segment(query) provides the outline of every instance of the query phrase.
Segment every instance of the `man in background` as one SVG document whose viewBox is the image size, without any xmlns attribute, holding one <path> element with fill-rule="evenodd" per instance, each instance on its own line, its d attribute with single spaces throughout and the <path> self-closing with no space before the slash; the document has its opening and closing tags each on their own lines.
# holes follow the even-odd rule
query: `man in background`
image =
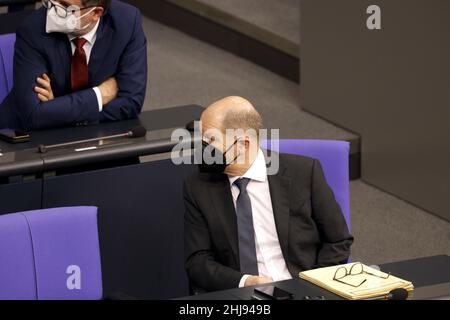
<svg viewBox="0 0 450 320">
<path fill-rule="evenodd" d="M 31 14 L 17 30 L 14 61 L 14 87 L 0 107 L 0 128 L 35 130 L 56 127 L 90 125 L 102 122 L 123 120 L 137 117 L 142 108 L 145 97 L 147 80 L 147 42 L 142 29 L 139 10 L 129 5 L 116 0 L 43 0 L 43 7 Z"/>
</svg>

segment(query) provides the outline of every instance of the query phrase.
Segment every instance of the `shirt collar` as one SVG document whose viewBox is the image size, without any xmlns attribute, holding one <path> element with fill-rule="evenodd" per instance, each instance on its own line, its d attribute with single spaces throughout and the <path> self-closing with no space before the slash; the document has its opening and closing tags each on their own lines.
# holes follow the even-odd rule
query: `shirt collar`
<svg viewBox="0 0 450 320">
<path fill-rule="evenodd" d="M 93 29 L 88 33 L 82 36 L 80 36 L 80 38 L 84 38 L 89 44 L 93 45 L 93 44 L 95 41 L 97 33 L 98 27 L 99 27 L 100 19 L 99 19 Z M 77 36 L 69 35 L 69 39 L 71 43 L 74 39 L 78 38 Z"/>
<path fill-rule="evenodd" d="M 239 177 L 233 176 L 229 176 L 229 180 L 231 185 L 237 180 L 241 178 L 247 178 L 255 181 L 262 182 L 266 182 L 267 180 L 267 171 L 266 162 L 263 151 L 259 149 L 257 157 L 251 166 L 243 176 Z"/>
</svg>

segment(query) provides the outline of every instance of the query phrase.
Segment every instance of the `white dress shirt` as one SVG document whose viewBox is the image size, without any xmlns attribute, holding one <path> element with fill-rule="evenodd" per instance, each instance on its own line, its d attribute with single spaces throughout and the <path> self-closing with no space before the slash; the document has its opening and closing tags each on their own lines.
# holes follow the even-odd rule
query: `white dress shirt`
<svg viewBox="0 0 450 320">
<path fill-rule="evenodd" d="M 88 66 L 89 64 L 90 58 L 93 47 L 96 41 L 97 35 L 97 31 L 99 26 L 100 20 L 99 20 L 94 27 L 90 32 L 80 37 L 86 39 L 87 41 L 83 47 L 84 50 L 86 55 L 87 61 Z M 98 87 L 94 87 L 93 89 L 96 95 L 98 103 L 99 108 L 99 112 L 102 112 L 103 108 L 103 104 L 102 97 L 100 90 Z M 72 55 L 75 53 L 76 47 L 74 43 L 71 41 L 77 38 L 76 36 L 69 35 L 69 39 L 71 46 L 72 51 Z"/>
<path fill-rule="evenodd" d="M 247 172 L 241 177 L 235 177 L 229 176 L 233 201 L 236 209 L 236 203 L 240 192 L 238 187 L 233 184 L 237 179 L 244 178 L 248 178 L 251 180 L 247 187 L 247 192 L 250 198 L 255 235 L 255 239 L 259 276 L 269 277 L 276 281 L 293 279 L 288 269 L 282 253 L 276 228 L 267 174 L 267 169 L 264 154 L 260 148 L 256 159 Z M 243 287 L 247 278 L 251 275 L 245 275 L 240 282 L 239 287 Z"/>
</svg>

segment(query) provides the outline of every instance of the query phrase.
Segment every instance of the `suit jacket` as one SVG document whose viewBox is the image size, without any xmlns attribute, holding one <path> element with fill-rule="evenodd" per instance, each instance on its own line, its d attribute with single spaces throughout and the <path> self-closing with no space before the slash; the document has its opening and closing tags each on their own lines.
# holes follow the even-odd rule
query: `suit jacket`
<svg viewBox="0 0 450 320">
<path fill-rule="evenodd" d="M 326 181 L 319 161 L 309 158 L 290 155 L 280 155 L 280 169 L 277 175 L 268 177 L 269 184 L 276 227 L 283 255 L 292 277 L 297 277 L 300 271 L 339 264 L 347 263 L 353 238 L 349 233 L 344 217 L 332 191 Z M 243 275 L 240 271 L 237 219 L 228 177 L 224 174 L 211 175 L 198 173 L 186 179 L 184 186 L 184 196 L 186 208 L 185 219 L 185 266 L 192 285 L 210 291 L 237 288 Z"/>
<path fill-rule="evenodd" d="M 0 107 L 0 127 L 33 130 L 55 127 L 97 124 L 101 122 L 122 120 L 137 117 L 141 110 L 145 97 L 147 78 L 147 43 L 142 28 L 139 10 L 127 4 L 113 0 L 110 9 L 101 19 L 97 33 L 97 38 L 91 53 L 89 64 L 89 89 L 72 92 L 70 74 L 72 51 L 67 35 L 59 33 L 46 34 L 46 9 L 42 8 L 31 14 L 17 30 L 14 60 L 14 87 Z M 99 112 L 97 98 L 92 88 L 99 85 L 112 76 L 116 77 L 120 90 L 117 98 L 103 108 L 103 112 Z M 34 90 L 36 78 L 45 73 L 49 75 L 55 99 L 45 103 L 40 103 Z"/>
</svg>

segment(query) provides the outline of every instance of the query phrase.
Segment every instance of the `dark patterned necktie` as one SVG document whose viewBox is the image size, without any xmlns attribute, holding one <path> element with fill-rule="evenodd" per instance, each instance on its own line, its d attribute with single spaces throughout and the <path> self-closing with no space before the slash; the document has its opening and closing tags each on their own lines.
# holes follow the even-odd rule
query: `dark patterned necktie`
<svg viewBox="0 0 450 320">
<path fill-rule="evenodd" d="M 239 188 L 240 192 L 236 204 L 236 209 L 238 225 L 239 247 L 239 253 L 241 273 L 255 276 L 259 275 L 258 269 L 254 229 L 253 222 L 251 202 L 250 198 L 247 192 L 247 187 L 251 179 L 243 178 L 235 181 L 234 184 Z"/>
</svg>

